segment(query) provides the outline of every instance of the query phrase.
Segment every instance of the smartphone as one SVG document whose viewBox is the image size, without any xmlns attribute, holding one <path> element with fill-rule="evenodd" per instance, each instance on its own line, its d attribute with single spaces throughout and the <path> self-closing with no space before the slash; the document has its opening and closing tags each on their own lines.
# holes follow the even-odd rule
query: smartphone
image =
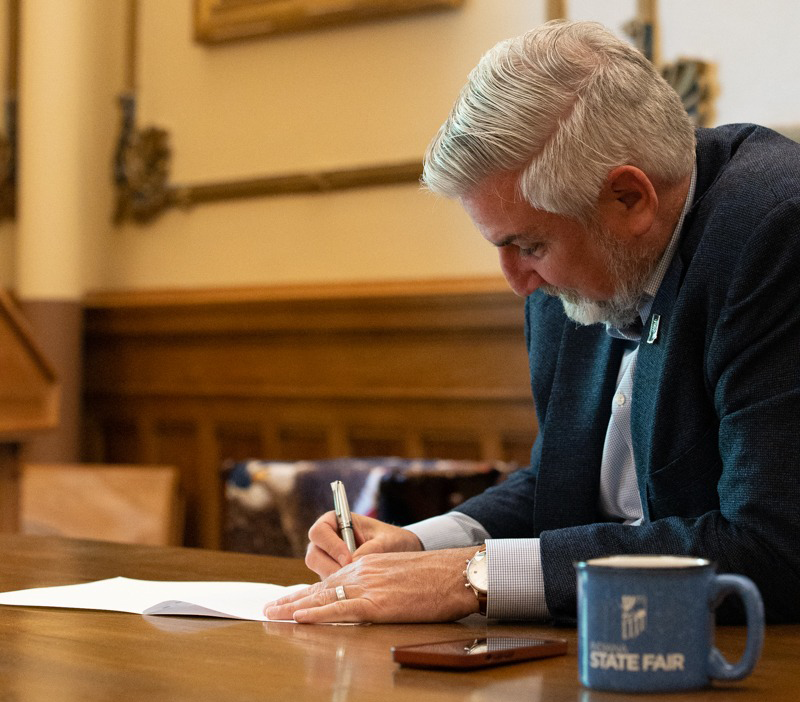
<svg viewBox="0 0 800 702">
<path fill-rule="evenodd" d="M 488 636 L 403 646 L 392 647 L 393 660 L 405 666 L 427 668 L 472 669 L 540 658 L 562 655 L 567 652 L 567 641 L 560 639 L 546 639 L 517 636 Z"/>
</svg>

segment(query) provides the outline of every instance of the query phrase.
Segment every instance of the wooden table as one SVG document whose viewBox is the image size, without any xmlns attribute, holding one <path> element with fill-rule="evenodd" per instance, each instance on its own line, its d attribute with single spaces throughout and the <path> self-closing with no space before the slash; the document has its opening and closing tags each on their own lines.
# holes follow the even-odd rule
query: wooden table
<svg viewBox="0 0 800 702">
<path fill-rule="evenodd" d="M 583 690 L 577 679 L 576 631 L 533 625 L 488 623 L 476 615 L 456 623 L 336 627 L 172 617 L 146 617 L 123 613 L 0 606 L 0 699 L 18 702 L 74 702 L 144 700 L 194 701 L 291 700 L 295 702 L 418 701 L 609 702 L 623 698 L 649 700 L 739 702 L 793 702 L 800 697 L 800 666 L 797 659 L 800 625 L 769 627 L 763 656 L 753 675 L 742 682 L 691 693 L 656 696 L 624 696 Z M 281 583 L 312 582 L 314 577 L 299 560 L 178 548 L 138 546 L 4 534 L 0 538 L 0 590 L 75 583 L 121 575 L 143 579 L 244 580 Z M 402 669 L 391 661 L 390 646 L 481 635 L 487 633 L 510 633 L 567 638 L 570 648 L 567 656 L 466 673 Z M 718 630 L 718 644 L 730 656 L 742 649 L 743 629 L 732 627 Z"/>
</svg>

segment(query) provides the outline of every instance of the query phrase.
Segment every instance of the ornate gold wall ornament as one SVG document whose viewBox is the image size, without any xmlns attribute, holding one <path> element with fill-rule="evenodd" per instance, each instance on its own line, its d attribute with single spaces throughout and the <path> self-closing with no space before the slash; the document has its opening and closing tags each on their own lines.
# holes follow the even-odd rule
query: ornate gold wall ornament
<svg viewBox="0 0 800 702">
<path fill-rule="evenodd" d="M 170 190 L 168 184 L 171 153 L 168 132 L 157 127 L 150 127 L 140 130 L 135 127 L 135 98 L 131 95 L 122 95 L 120 101 L 123 113 L 122 128 L 115 158 L 115 180 L 117 188 L 117 200 L 114 219 L 116 224 L 129 219 L 143 223 L 154 219 L 159 213 L 170 205 Z"/>
<path fill-rule="evenodd" d="M 140 130 L 136 123 L 136 76 L 138 0 L 128 0 L 128 15 L 125 90 L 118 98 L 122 115 L 120 133 L 114 158 L 114 181 L 118 192 L 113 219 L 115 223 L 131 220 L 142 223 L 150 221 L 170 205 L 170 189 L 168 184 L 171 154 L 168 131 L 152 126 Z"/>
</svg>

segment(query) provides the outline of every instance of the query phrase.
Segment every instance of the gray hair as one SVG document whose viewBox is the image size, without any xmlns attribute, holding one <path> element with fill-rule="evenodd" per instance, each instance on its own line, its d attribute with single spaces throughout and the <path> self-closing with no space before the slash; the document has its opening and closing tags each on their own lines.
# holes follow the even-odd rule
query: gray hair
<svg viewBox="0 0 800 702">
<path fill-rule="evenodd" d="M 502 171 L 519 171 L 519 189 L 522 197 L 534 207 L 587 222 L 593 218 L 599 193 L 610 170 L 626 163 L 640 168 L 652 179 L 674 184 L 687 175 L 693 166 L 695 142 L 694 128 L 678 96 L 640 52 L 597 23 L 557 20 L 537 27 L 520 37 L 503 41 L 488 52 L 474 69 L 448 117 L 426 151 L 423 182 L 431 191 L 450 197 L 464 197 L 489 176 Z"/>
</svg>

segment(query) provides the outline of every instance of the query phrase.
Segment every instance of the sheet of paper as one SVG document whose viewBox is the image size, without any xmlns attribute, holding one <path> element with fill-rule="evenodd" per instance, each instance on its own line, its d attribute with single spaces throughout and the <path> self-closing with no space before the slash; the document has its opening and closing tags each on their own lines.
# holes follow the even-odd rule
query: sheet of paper
<svg viewBox="0 0 800 702">
<path fill-rule="evenodd" d="M 302 584 L 289 586 L 244 582 L 149 581 L 118 577 L 81 584 L 39 588 L 0 593 L 0 605 L 56 607 L 115 611 L 153 615 L 185 615 L 268 621 L 262 612 L 265 604 L 293 591 L 308 586 Z"/>
</svg>

